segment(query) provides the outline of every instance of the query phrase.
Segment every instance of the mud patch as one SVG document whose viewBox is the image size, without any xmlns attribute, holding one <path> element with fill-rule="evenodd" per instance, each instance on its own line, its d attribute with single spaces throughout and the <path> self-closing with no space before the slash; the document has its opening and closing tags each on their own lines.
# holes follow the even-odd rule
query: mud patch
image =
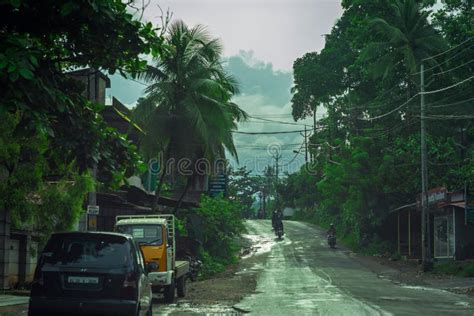
<svg viewBox="0 0 474 316">
<path fill-rule="evenodd" d="M 234 265 L 228 266 L 226 271 L 215 276 L 210 279 L 187 283 L 187 289 L 186 298 L 178 300 L 176 304 L 165 305 L 159 304 L 157 310 L 159 310 L 159 315 L 242 315 L 247 312 L 234 307 L 235 304 L 239 302 L 245 297 L 255 292 L 257 275 L 264 269 L 264 264 L 272 247 L 275 243 L 273 237 L 257 235 L 245 234 L 237 241 L 241 248 L 240 255 L 241 259 L 239 263 Z"/>
<path fill-rule="evenodd" d="M 217 304 L 210 305 L 190 303 L 186 302 L 181 302 L 174 304 L 166 305 L 160 308 L 160 315 L 223 315 L 243 315 L 231 307 L 223 305 Z"/>
</svg>

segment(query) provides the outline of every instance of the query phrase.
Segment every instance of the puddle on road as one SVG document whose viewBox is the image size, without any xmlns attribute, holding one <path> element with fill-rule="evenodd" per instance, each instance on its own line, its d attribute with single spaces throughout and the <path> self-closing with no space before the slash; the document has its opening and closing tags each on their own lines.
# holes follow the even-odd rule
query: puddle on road
<svg viewBox="0 0 474 316">
<path fill-rule="evenodd" d="M 169 304 L 164 306 L 160 305 L 158 309 L 158 315 L 171 315 L 169 316 L 179 315 L 230 315 L 228 316 L 243 315 L 231 307 L 223 305 L 218 304 L 212 305 L 194 304 L 190 303 L 181 302 L 176 304 Z"/>
<path fill-rule="evenodd" d="M 265 253 L 270 252 L 271 248 L 278 242 L 274 240 L 273 236 L 269 236 L 255 235 L 245 234 L 241 236 L 251 242 L 251 246 L 245 254 L 241 256 L 242 260 L 250 257 L 254 255 L 259 255 Z"/>
</svg>

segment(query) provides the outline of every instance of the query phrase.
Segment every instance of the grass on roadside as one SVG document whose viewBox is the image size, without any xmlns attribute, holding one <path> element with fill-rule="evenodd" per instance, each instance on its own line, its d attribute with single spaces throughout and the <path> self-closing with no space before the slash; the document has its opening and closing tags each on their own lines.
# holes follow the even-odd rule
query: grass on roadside
<svg viewBox="0 0 474 316">
<path fill-rule="evenodd" d="M 433 273 L 443 275 L 449 275 L 461 277 L 474 277 L 474 262 L 449 262 L 451 263 L 441 264 L 435 265 L 433 272 Z"/>
</svg>

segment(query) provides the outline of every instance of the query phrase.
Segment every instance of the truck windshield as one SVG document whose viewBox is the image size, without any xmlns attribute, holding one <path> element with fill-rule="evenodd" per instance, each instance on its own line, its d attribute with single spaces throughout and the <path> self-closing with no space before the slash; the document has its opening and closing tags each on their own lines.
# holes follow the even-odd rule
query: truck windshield
<svg viewBox="0 0 474 316">
<path fill-rule="evenodd" d="M 126 234 L 132 235 L 136 241 L 140 244 L 161 245 L 163 242 L 162 229 L 162 225 L 148 225 L 118 225 L 116 229 L 119 232 Z"/>
</svg>

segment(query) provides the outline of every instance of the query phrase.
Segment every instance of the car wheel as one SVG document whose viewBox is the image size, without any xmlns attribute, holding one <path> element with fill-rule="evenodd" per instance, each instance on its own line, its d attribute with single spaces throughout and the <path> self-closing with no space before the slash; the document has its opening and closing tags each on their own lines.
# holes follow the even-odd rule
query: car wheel
<svg viewBox="0 0 474 316">
<path fill-rule="evenodd" d="M 165 303 L 172 303 L 174 302 L 175 294 L 175 283 L 173 280 L 170 285 L 166 286 L 164 289 L 164 299 Z"/>
<path fill-rule="evenodd" d="M 28 316 L 37 316 L 41 315 L 41 313 L 37 311 L 32 309 L 28 309 Z"/>
<path fill-rule="evenodd" d="M 186 278 L 183 276 L 177 280 L 177 293 L 178 297 L 185 297 L 186 293 Z"/>
<path fill-rule="evenodd" d="M 151 316 L 153 315 L 153 311 L 152 308 L 153 304 L 151 300 L 146 316 L 147 314 L 147 316 Z"/>
</svg>

